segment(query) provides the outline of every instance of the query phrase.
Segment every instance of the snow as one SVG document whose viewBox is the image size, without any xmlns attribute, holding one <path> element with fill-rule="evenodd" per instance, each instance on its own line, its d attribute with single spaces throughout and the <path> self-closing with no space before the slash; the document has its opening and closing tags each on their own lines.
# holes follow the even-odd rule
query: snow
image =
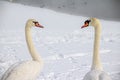
<svg viewBox="0 0 120 80">
<path fill-rule="evenodd" d="M 11 3 L 3 1 L 0 1 L 0 23 L 1 21 L 0 28 L 0 78 L 6 70 L 13 64 L 20 61 L 27 60 L 31 59 L 26 45 L 24 32 L 24 28 L 26 20 L 30 18 L 33 18 L 39 21 L 45 28 L 43 29 L 33 28 L 32 33 L 33 31 L 33 40 L 38 51 L 43 58 L 45 63 L 44 67 L 37 80 L 82 80 L 83 76 L 90 70 L 92 57 L 93 41 L 94 34 L 93 32 L 93 28 L 91 27 L 84 29 L 79 28 L 83 25 L 83 24 L 86 19 L 89 19 L 86 17 L 78 16 L 61 13 L 46 9 L 43 8 L 33 7 L 28 6 L 19 4 Z M 112 21 L 105 20 L 101 19 L 102 26 L 102 31 L 101 46 L 100 50 L 101 54 L 101 58 L 103 65 L 105 71 L 109 73 L 113 80 L 119 80 L 120 78 L 120 60 L 120 56 L 119 51 L 120 53 L 120 32 L 119 30 L 120 22 Z"/>
</svg>

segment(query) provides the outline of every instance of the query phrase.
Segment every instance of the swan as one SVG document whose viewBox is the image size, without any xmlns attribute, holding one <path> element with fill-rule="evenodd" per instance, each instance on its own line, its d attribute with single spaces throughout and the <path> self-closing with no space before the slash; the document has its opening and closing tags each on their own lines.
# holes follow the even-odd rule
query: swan
<svg viewBox="0 0 120 80">
<path fill-rule="evenodd" d="M 26 23 L 25 32 L 26 40 L 29 51 L 32 58 L 32 60 L 20 62 L 15 64 L 16 65 L 13 65 L 6 71 L 1 80 L 36 80 L 37 77 L 40 72 L 41 68 L 42 70 L 43 64 L 43 63 L 42 59 L 37 52 L 33 44 L 32 39 L 31 33 L 31 29 L 33 26 L 41 28 L 43 28 L 43 26 L 39 24 L 39 22 L 34 19 L 28 19 L 28 21 Z"/>
<path fill-rule="evenodd" d="M 95 31 L 94 46 L 93 54 L 93 58 L 91 70 L 87 73 L 83 79 L 84 80 L 111 80 L 110 76 L 105 72 L 104 71 L 100 60 L 99 51 L 100 43 L 101 29 L 101 25 L 100 21 L 96 18 L 91 18 L 85 21 L 83 26 L 80 28 L 84 28 L 89 26 L 93 26 Z"/>
</svg>

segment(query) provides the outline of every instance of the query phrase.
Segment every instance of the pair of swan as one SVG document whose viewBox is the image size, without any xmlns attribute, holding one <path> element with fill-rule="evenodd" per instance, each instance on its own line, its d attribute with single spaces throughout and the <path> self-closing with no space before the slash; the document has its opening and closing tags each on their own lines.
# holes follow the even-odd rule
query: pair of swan
<svg viewBox="0 0 120 80">
<path fill-rule="evenodd" d="M 9 68 L 4 75 L 3 74 L 2 80 L 35 80 L 39 73 L 42 68 L 43 64 L 43 62 L 41 58 L 36 51 L 34 46 L 32 42 L 31 31 L 31 27 L 35 26 L 38 27 L 42 28 L 44 27 L 40 25 L 37 21 L 33 19 L 29 19 L 26 24 L 25 31 L 26 36 L 26 40 L 30 54 L 31 54 L 33 60 L 29 61 L 22 62 L 15 65 Z M 109 76 L 103 71 L 102 65 L 100 61 L 99 52 L 100 39 L 101 31 L 101 25 L 98 19 L 94 18 L 90 18 L 90 19 L 85 21 L 85 24 L 80 28 L 84 28 L 89 26 L 93 26 L 95 29 L 95 39 L 94 44 L 95 42 L 94 46 L 93 61 L 91 71 L 86 74 L 83 80 L 111 80 Z"/>
</svg>

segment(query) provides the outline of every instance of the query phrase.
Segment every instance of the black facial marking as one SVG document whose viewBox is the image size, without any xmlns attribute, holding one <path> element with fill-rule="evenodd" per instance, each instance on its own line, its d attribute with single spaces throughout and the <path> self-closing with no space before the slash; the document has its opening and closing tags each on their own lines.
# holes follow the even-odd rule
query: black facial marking
<svg viewBox="0 0 120 80">
<path fill-rule="evenodd" d="M 91 23 L 91 20 L 87 20 L 84 22 L 85 24 L 88 23 L 88 25 L 90 21 Z"/>
<path fill-rule="evenodd" d="M 37 21 L 33 21 L 34 24 L 39 23 Z"/>
</svg>

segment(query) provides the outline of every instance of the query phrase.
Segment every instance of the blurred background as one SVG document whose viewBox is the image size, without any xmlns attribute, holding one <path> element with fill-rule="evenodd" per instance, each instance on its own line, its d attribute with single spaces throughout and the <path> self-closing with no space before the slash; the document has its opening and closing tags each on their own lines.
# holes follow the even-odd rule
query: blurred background
<svg viewBox="0 0 120 80">
<path fill-rule="evenodd" d="M 70 14 L 84 16 L 93 17 L 97 17 L 103 19 L 111 20 L 120 21 L 120 0 L 5 0 L 8 1 L 16 3 L 21 3 L 26 5 L 35 6 L 43 8 L 46 8 L 61 12 L 69 13 Z"/>
</svg>

